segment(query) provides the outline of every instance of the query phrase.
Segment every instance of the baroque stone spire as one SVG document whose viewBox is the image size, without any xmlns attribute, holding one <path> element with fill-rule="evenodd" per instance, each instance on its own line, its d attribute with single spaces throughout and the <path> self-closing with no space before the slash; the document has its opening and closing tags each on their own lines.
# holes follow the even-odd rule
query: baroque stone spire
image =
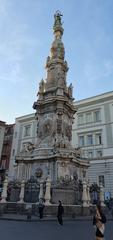
<svg viewBox="0 0 113 240">
<path fill-rule="evenodd" d="M 50 57 L 49 55 L 47 58 L 46 65 L 47 72 L 46 87 L 45 91 L 46 90 L 50 90 L 49 89 L 61 87 L 61 88 L 65 88 L 66 86 L 66 74 L 68 70 L 67 62 L 64 60 L 65 56 L 65 51 L 64 46 L 62 41 L 62 37 L 64 29 L 63 29 L 61 20 L 62 14 L 58 11 L 57 11 L 54 16 L 54 26 L 53 24 L 54 40 L 52 44 Z"/>
<path fill-rule="evenodd" d="M 54 59 L 60 59 L 64 60 L 65 55 L 65 51 L 64 46 L 61 39 L 63 34 L 63 30 L 64 31 L 62 26 L 61 17 L 62 16 L 60 12 L 58 10 L 54 16 L 54 22 L 53 29 L 55 37 L 55 39 L 52 45 L 51 52 L 51 58 Z"/>
<path fill-rule="evenodd" d="M 78 159 L 78 154 L 72 146 L 71 139 L 72 141 L 72 127 L 74 116 L 77 110 L 73 102 L 72 83 L 68 87 L 66 81 L 66 76 L 68 69 L 67 63 L 65 60 L 65 51 L 64 46 L 62 40 L 63 32 L 62 21 L 62 15 L 58 10 L 54 16 L 54 26 L 53 24 L 54 39 L 50 50 L 51 54 L 47 59 L 46 65 L 47 75 L 47 79 L 42 79 L 39 85 L 38 98 L 36 102 L 35 101 L 33 107 L 36 111 L 37 129 L 37 136 L 34 144 L 30 143 L 24 152 L 21 152 L 20 155 L 16 156 L 16 160 L 18 164 L 18 174 L 19 178 L 22 178 L 22 174 L 25 170 L 25 175 L 29 180 L 29 176 L 37 176 L 37 172 L 42 172 L 40 177 L 44 180 L 49 179 L 46 182 L 46 194 L 49 186 L 49 192 L 50 194 L 50 180 L 53 182 L 53 183 L 60 179 L 67 179 L 71 179 L 72 174 L 77 173 L 80 178 L 82 171 L 82 165 L 85 169 L 88 165 L 85 159 L 84 162 Z M 57 201 L 59 198 L 59 193 L 57 196 L 55 192 L 55 201 L 53 198 L 53 202 Z M 46 199 L 44 200 L 48 200 L 46 195 Z M 67 203 L 67 197 L 66 199 L 66 205 Z M 66 181 L 66 187 L 67 185 L 67 180 Z M 49 198 L 50 201 L 50 195 Z"/>
<path fill-rule="evenodd" d="M 38 146 L 42 147 L 45 146 L 51 147 L 60 145 L 60 142 L 63 142 L 62 146 L 68 146 L 71 144 L 72 134 L 72 126 L 74 113 L 77 111 L 73 103 L 73 96 L 72 89 L 73 91 L 72 83 L 68 88 L 66 81 L 66 75 L 68 70 L 68 66 L 65 57 L 65 52 L 64 45 L 62 41 L 62 36 L 64 30 L 62 26 L 62 15 L 58 10 L 54 16 L 54 23 L 53 27 L 54 39 L 51 47 L 50 54 L 47 58 L 46 64 L 47 76 L 45 80 L 42 79 L 39 85 L 38 98 L 37 102 L 34 103 L 33 108 L 36 109 L 37 127 Z"/>
</svg>

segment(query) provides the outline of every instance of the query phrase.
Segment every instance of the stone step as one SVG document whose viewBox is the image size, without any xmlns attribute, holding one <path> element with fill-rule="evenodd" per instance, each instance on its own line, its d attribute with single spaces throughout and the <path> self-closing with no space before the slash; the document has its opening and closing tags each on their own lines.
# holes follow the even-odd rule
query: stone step
<svg viewBox="0 0 113 240">
<path fill-rule="evenodd" d="M 16 211 L 6 211 L 7 214 L 16 214 Z"/>
</svg>

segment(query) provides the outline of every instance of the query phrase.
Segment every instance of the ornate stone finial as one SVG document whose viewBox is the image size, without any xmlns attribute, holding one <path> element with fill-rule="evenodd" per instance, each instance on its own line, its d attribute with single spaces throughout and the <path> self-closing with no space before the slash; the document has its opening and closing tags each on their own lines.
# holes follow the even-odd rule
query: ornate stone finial
<svg viewBox="0 0 113 240">
<path fill-rule="evenodd" d="M 62 26 L 61 17 L 63 16 L 59 10 L 58 9 L 54 15 L 54 19 L 55 19 L 53 28 L 55 35 L 56 38 L 61 38 L 62 34 L 63 34 L 63 30 L 64 30 Z"/>
</svg>

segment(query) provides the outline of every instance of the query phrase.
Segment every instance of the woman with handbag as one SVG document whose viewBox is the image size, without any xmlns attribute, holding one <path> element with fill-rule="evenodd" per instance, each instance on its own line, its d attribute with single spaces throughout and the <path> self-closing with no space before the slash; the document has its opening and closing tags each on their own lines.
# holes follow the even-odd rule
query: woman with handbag
<svg viewBox="0 0 113 240">
<path fill-rule="evenodd" d="M 104 238 L 104 234 L 105 228 L 106 218 L 102 211 L 101 207 L 99 204 L 96 208 L 96 212 L 94 217 L 93 218 L 93 224 L 96 229 L 96 240 L 103 240 Z"/>
</svg>

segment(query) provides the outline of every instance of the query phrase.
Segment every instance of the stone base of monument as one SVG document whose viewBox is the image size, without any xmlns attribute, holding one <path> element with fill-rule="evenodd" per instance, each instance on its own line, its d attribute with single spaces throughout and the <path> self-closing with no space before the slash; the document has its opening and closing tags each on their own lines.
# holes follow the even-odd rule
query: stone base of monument
<svg viewBox="0 0 113 240">
<path fill-rule="evenodd" d="M 85 208 L 85 209 L 80 205 L 63 205 L 64 209 L 64 217 L 68 217 L 75 218 L 78 216 L 90 216 L 90 208 Z M 57 216 L 57 211 L 58 205 L 50 205 L 52 206 L 47 206 L 44 211 L 45 216 Z"/>
<path fill-rule="evenodd" d="M 78 216 L 91 216 L 94 212 L 94 210 L 95 206 L 85 207 L 84 207 L 80 205 L 63 205 L 64 209 L 64 217 L 76 218 Z M 0 211 L 2 214 L 4 213 L 25 215 L 28 212 L 26 211 L 28 203 L 13 203 L 9 202 L 7 203 L 0 203 Z M 56 217 L 57 215 L 57 211 L 58 205 L 54 204 L 52 204 L 48 206 L 45 206 L 44 211 L 44 217 L 50 216 L 52 217 Z M 38 204 L 30 203 L 30 204 L 32 211 L 32 215 L 38 216 Z"/>
<path fill-rule="evenodd" d="M 58 201 L 61 200 L 63 204 L 64 206 L 64 204 L 67 205 L 74 205 L 76 199 L 74 198 L 76 197 L 75 192 L 71 189 L 54 189 L 56 188 L 52 189 L 52 203 L 54 204 L 58 204 Z"/>
</svg>

